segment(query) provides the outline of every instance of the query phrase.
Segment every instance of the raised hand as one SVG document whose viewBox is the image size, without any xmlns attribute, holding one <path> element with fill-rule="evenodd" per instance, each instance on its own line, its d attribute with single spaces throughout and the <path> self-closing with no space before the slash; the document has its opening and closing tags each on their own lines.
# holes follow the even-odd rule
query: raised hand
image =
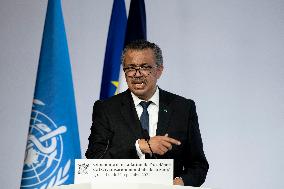
<svg viewBox="0 0 284 189">
<path fill-rule="evenodd" d="M 151 148 L 153 153 L 161 155 L 165 154 L 168 151 L 172 149 L 172 145 L 180 145 L 181 143 L 181 142 L 175 139 L 168 136 L 168 134 L 167 134 L 163 136 L 155 136 L 150 138 L 148 146 L 147 141 L 144 139 L 139 140 L 139 146 L 142 152 L 145 153 L 151 153 L 149 146 L 150 145 Z"/>
</svg>

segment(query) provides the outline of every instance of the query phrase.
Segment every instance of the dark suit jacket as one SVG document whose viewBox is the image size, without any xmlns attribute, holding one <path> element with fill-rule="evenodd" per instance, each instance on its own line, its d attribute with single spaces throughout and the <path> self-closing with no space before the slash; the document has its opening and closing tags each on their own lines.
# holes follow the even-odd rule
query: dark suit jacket
<svg viewBox="0 0 284 189">
<path fill-rule="evenodd" d="M 181 141 L 181 146 L 173 145 L 173 148 L 162 156 L 156 156 L 159 158 L 170 159 L 174 159 L 174 176 L 183 178 L 185 185 L 196 186 L 200 186 L 205 180 L 209 166 L 203 151 L 203 146 L 199 128 L 197 115 L 194 101 L 182 97 L 165 91 L 160 89 L 158 122 L 156 135 L 164 135 L 167 133 L 171 137 Z M 91 129 L 91 134 L 89 138 L 89 145 L 86 154 L 86 158 L 127 159 L 131 159 L 138 158 L 135 146 L 135 140 L 143 138 L 142 129 L 134 104 L 130 91 L 128 90 L 124 92 L 104 101 L 99 100 L 95 102 L 93 110 L 93 123 Z"/>
</svg>

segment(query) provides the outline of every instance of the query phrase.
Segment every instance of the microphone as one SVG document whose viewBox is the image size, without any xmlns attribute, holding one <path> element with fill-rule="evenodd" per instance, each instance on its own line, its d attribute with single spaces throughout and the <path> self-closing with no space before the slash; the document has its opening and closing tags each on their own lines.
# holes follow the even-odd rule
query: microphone
<svg viewBox="0 0 284 189">
<path fill-rule="evenodd" d="M 109 147 L 109 143 L 110 143 L 108 139 L 107 141 L 107 145 L 104 151 L 101 155 L 101 156 L 96 159 L 103 159 L 103 158 L 107 151 Z"/>
<path fill-rule="evenodd" d="M 149 142 L 150 138 L 149 133 L 146 129 L 142 129 L 142 135 L 143 137 L 146 141 L 149 146 L 149 148 L 151 152 L 149 155 L 151 159 L 152 158 L 157 159 L 156 155 L 154 154 L 152 150 Z"/>
<path fill-rule="evenodd" d="M 148 131 L 146 129 L 142 129 L 142 135 L 145 140 L 149 140 L 150 138 Z"/>
</svg>

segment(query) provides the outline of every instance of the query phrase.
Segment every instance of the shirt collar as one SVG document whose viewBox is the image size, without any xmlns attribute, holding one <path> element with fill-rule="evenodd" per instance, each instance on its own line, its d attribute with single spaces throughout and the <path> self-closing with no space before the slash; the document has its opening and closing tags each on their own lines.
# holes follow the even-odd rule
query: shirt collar
<svg viewBox="0 0 284 189">
<path fill-rule="evenodd" d="M 159 87 L 157 87 L 155 92 L 154 95 L 147 101 L 153 101 L 151 102 L 157 106 L 159 106 Z M 144 101 L 140 99 L 135 95 L 131 92 L 131 95 L 133 99 L 135 107 L 137 107 L 141 101 Z"/>
</svg>

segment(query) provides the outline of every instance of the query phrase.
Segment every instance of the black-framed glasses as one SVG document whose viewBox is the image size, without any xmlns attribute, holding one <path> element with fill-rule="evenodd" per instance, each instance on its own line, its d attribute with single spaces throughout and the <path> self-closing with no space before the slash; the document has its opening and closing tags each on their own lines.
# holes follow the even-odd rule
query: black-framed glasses
<svg viewBox="0 0 284 189">
<path fill-rule="evenodd" d="M 139 71 L 139 73 L 145 76 L 148 76 L 151 72 L 152 69 L 158 66 L 154 66 L 146 65 L 147 64 L 139 66 L 134 66 L 124 67 L 123 69 L 127 77 L 134 77 L 132 76 L 136 75 L 137 71 Z"/>
</svg>

